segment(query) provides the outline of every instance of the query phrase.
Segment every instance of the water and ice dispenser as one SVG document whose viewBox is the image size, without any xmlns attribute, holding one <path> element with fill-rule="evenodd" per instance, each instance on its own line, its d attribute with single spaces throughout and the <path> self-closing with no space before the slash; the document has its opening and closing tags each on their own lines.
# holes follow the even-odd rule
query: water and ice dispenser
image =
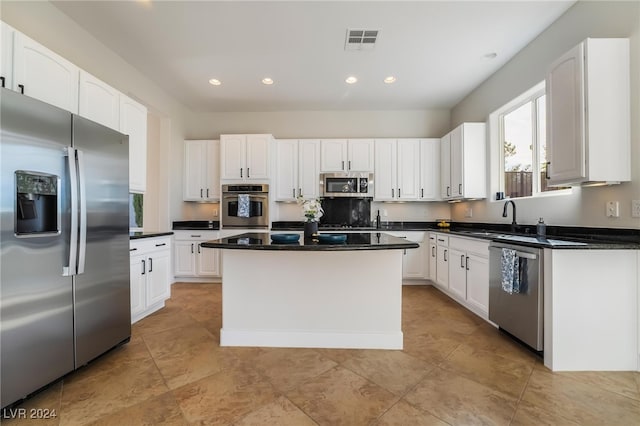
<svg viewBox="0 0 640 426">
<path fill-rule="evenodd" d="M 36 236 L 46 234 L 60 234 L 60 190 L 59 186 L 60 180 L 58 176 L 44 173 L 18 170 L 15 174 L 16 189 L 15 232 L 17 236 Z"/>
</svg>

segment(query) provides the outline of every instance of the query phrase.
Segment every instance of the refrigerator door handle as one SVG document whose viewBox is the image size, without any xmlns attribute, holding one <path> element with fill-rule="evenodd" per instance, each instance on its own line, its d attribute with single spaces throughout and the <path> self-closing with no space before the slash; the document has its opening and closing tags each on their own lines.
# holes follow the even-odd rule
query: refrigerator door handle
<svg viewBox="0 0 640 426">
<path fill-rule="evenodd" d="M 79 182 L 80 217 L 80 231 L 79 242 L 78 265 L 78 269 L 77 273 L 80 274 L 84 273 L 85 266 L 86 250 L 87 228 L 87 209 L 86 186 L 86 182 L 85 165 L 83 153 L 81 150 L 76 150 L 78 168 Z"/>
<path fill-rule="evenodd" d="M 69 257 L 67 266 L 63 266 L 63 276 L 71 276 L 76 274 L 77 270 L 77 255 L 78 233 L 78 218 L 77 214 L 78 208 L 78 203 L 77 184 L 78 184 L 76 163 L 75 158 L 76 156 L 74 148 L 68 147 L 66 151 L 68 169 L 69 173 L 70 191 L 71 217 L 69 241 Z"/>
</svg>

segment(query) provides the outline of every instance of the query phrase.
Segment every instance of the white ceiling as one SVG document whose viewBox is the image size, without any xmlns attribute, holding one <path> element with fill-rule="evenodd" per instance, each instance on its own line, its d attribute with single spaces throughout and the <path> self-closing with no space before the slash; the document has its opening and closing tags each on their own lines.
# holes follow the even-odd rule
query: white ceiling
<svg viewBox="0 0 640 426">
<path fill-rule="evenodd" d="M 575 1 L 410 1 L 257 1 L 148 1 L 52 1 L 55 6 L 190 109 L 197 111 L 382 110 L 451 108 L 531 41 L 571 6 Z M 363 51 L 344 51 L 346 28 L 376 29 L 380 31 L 375 49 Z M 348 86 L 344 80 L 349 75 L 358 76 L 359 83 Z M 398 82 L 388 85 L 383 83 L 383 78 L 393 74 Z M 270 76 L 276 83 L 266 87 L 259 80 Z M 222 85 L 214 87 L 207 82 L 212 78 L 221 79 Z M 484 56 L 493 52 L 498 54 L 494 60 Z"/>
</svg>

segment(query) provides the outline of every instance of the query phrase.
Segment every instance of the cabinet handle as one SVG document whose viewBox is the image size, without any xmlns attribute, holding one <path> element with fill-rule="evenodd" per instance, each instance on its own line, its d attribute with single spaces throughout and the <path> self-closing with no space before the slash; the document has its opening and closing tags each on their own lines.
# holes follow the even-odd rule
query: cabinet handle
<svg viewBox="0 0 640 426">
<path fill-rule="evenodd" d="M 192 242 L 191 247 L 191 254 L 195 253 L 194 252 L 194 245 Z"/>
<path fill-rule="evenodd" d="M 449 196 L 450 196 L 450 188 L 448 185 L 447 188 L 446 195 Z"/>
<path fill-rule="evenodd" d="M 199 255 L 201 252 L 201 245 L 199 242 L 197 245 L 197 251 Z"/>
<path fill-rule="evenodd" d="M 547 180 L 550 179 L 549 170 L 550 170 L 550 166 L 551 162 L 547 162 L 546 164 L 545 177 Z"/>
<path fill-rule="evenodd" d="M 469 268 L 469 258 L 470 257 L 466 256 L 466 266 L 465 268 L 468 272 Z"/>
<path fill-rule="evenodd" d="M 295 188 L 292 188 L 293 196 L 294 199 L 296 196 L 296 192 Z"/>
<path fill-rule="evenodd" d="M 443 242 L 446 240 L 438 238 L 438 241 Z"/>
<path fill-rule="evenodd" d="M 447 254 L 448 254 L 448 250 L 444 249 L 446 250 L 444 250 L 443 259 L 445 262 L 448 261 Z"/>
<path fill-rule="evenodd" d="M 403 256 L 404 255 L 408 254 L 407 253 L 406 249 L 403 250 L 404 252 Z"/>
<path fill-rule="evenodd" d="M 203 198 L 203 190 L 201 187 L 200 192 L 200 197 Z"/>
<path fill-rule="evenodd" d="M 25 86 L 21 84 L 18 85 L 18 86 L 20 90 L 20 93 L 23 94 L 24 94 L 24 92 Z"/>
<path fill-rule="evenodd" d="M 166 246 L 166 243 L 162 243 L 160 244 L 155 244 L 156 247 Z"/>
<path fill-rule="evenodd" d="M 0 76 L 1 87 L 4 88 L 5 86 L 5 78 L 4 76 Z"/>
<path fill-rule="evenodd" d="M 302 197 L 302 189 L 300 188 L 298 189 L 299 197 Z"/>
<path fill-rule="evenodd" d="M 206 197 L 209 198 L 209 188 L 207 188 L 206 191 Z"/>
<path fill-rule="evenodd" d="M 143 258 L 142 263 L 142 271 L 141 275 L 145 275 L 146 271 L 146 262 Z"/>
<path fill-rule="evenodd" d="M 342 161 L 341 164 L 341 168 L 343 171 L 345 167 L 344 166 L 344 161 Z"/>
<path fill-rule="evenodd" d="M 250 178 L 250 169 L 251 168 L 247 167 L 247 178 Z"/>
<path fill-rule="evenodd" d="M 401 198 L 401 190 L 402 189 L 398 188 L 398 198 Z"/>
<path fill-rule="evenodd" d="M 391 193 L 393 199 L 394 197 L 394 189 L 392 187 Z"/>
<path fill-rule="evenodd" d="M 465 268 L 465 264 L 464 263 L 465 259 L 465 255 L 461 255 L 461 262 L 460 266 L 461 268 Z"/>
<path fill-rule="evenodd" d="M 152 258 L 148 258 L 149 262 L 149 268 L 148 272 L 150 272 L 151 273 L 153 269 L 153 263 Z"/>
<path fill-rule="evenodd" d="M 139 250 L 136 248 L 132 248 L 131 247 L 130 252 Z"/>
<path fill-rule="evenodd" d="M 191 235 L 191 237 L 195 238 L 199 238 L 202 236 L 200 235 Z"/>
<path fill-rule="evenodd" d="M 424 190 L 422 187 L 421 192 L 421 198 L 424 198 Z"/>
<path fill-rule="evenodd" d="M 348 170 L 351 170 L 351 162 L 349 159 L 348 164 Z"/>
<path fill-rule="evenodd" d="M 240 168 L 240 176 L 242 179 L 243 175 L 243 168 Z"/>
<path fill-rule="evenodd" d="M 462 184 L 459 184 L 459 195 L 462 195 Z"/>
</svg>

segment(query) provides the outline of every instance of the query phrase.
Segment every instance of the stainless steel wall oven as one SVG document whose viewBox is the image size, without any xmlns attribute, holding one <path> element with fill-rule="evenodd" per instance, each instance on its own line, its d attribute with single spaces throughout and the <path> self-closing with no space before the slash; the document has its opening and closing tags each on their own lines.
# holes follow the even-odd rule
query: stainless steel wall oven
<svg viewBox="0 0 640 426">
<path fill-rule="evenodd" d="M 221 208 L 222 212 L 221 223 L 222 227 L 231 228 L 268 228 L 269 224 L 269 185 L 265 184 L 231 184 L 227 185 L 222 185 L 222 203 Z"/>
</svg>

